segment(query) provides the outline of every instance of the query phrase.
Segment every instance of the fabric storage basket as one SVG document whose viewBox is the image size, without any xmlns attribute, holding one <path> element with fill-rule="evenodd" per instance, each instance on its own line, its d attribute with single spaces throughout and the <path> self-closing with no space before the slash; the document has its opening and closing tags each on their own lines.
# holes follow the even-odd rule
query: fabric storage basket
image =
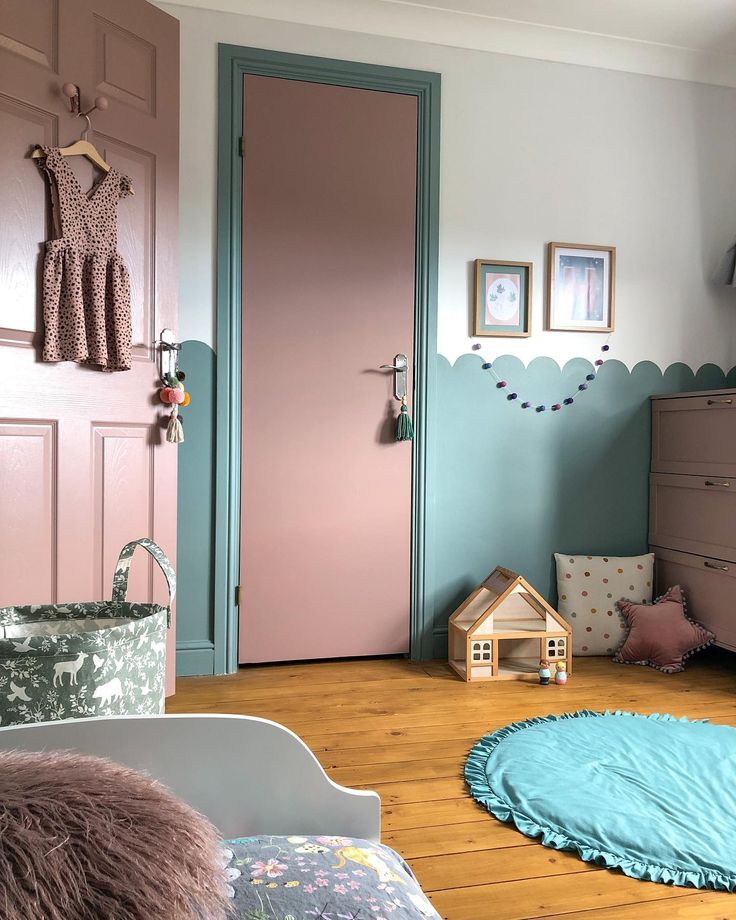
<svg viewBox="0 0 736 920">
<path fill-rule="evenodd" d="M 0 608 L 0 720 L 3 725 L 105 715 L 159 714 L 164 710 L 166 633 L 170 620 L 170 612 L 175 594 L 175 572 L 165 553 L 151 539 L 144 538 L 128 543 L 121 551 L 114 575 L 111 601 L 7 607 Z M 128 602 L 126 598 L 130 565 L 136 546 L 146 549 L 162 569 L 168 585 L 168 606 Z"/>
</svg>

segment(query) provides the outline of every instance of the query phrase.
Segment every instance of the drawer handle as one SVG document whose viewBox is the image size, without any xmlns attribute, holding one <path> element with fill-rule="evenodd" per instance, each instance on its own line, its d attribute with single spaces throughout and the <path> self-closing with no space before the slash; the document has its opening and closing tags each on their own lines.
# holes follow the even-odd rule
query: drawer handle
<svg viewBox="0 0 736 920">
<path fill-rule="evenodd" d="M 705 567 L 722 571 L 729 571 L 729 566 L 724 564 L 711 562 L 706 560 L 704 563 Z"/>
<path fill-rule="evenodd" d="M 729 481 L 720 481 L 705 480 L 705 487 L 720 487 L 727 488 L 731 486 Z"/>
<path fill-rule="evenodd" d="M 733 400 L 729 398 L 727 399 L 707 399 L 707 405 L 731 405 L 733 402 Z"/>
</svg>

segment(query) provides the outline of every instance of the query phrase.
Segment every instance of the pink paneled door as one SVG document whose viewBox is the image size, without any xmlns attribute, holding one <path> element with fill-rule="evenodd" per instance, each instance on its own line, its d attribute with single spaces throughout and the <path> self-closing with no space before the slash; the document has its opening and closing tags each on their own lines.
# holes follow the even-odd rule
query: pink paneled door
<svg viewBox="0 0 736 920">
<path fill-rule="evenodd" d="M 149 534 L 176 559 L 176 448 L 163 442 L 163 411 L 155 399 L 157 376 L 153 343 L 164 326 L 176 327 L 176 250 L 178 178 L 178 22 L 144 0 L 4 0 L 0 5 L 0 605 L 109 598 L 115 560 L 122 545 L 133 538 Z M 107 111 L 94 113 L 91 140 L 109 163 L 133 179 L 135 196 L 119 202 L 119 248 L 131 271 L 134 361 L 131 371 L 109 374 L 68 363 L 41 363 L 40 271 L 44 240 L 49 239 L 51 224 L 47 183 L 30 154 L 36 144 L 65 145 L 79 137 L 84 121 L 71 116 L 60 86 L 69 81 L 79 84 L 85 108 L 100 94 L 110 100 Z M 146 556 L 133 562 L 130 595 L 136 600 L 165 599 L 165 583 Z M 86 188 L 95 181 L 95 169 L 77 156 L 68 161 Z M 170 631 L 168 687 L 173 688 L 175 631 Z"/>
<path fill-rule="evenodd" d="M 411 443 L 394 441 L 396 410 L 392 373 L 378 369 L 402 352 L 408 356 L 411 403 L 415 267 L 417 103 L 413 96 L 247 75 L 244 94 L 243 375 L 240 657 L 241 663 L 403 653 L 409 650 L 411 511 Z"/>
</svg>

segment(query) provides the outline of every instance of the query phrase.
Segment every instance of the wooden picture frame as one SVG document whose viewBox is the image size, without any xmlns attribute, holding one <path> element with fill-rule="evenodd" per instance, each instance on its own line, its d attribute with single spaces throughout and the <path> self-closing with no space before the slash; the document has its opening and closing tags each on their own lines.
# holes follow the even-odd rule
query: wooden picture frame
<svg viewBox="0 0 736 920">
<path fill-rule="evenodd" d="M 549 242 L 548 247 L 545 329 L 551 331 L 575 331 L 611 333 L 614 327 L 616 248 L 611 246 Z"/>
<path fill-rule="evenodd" d="M 472 335 L 476 336 L 525 337 L 531 335 L 531 301 L 533 278 L 533 264 L 528 262 L 476 259 L 475 264 L 474 307 Z M 494 303 L 499 307 L 498 315 L 494 316 L 492 312 Z"/>
</svg>

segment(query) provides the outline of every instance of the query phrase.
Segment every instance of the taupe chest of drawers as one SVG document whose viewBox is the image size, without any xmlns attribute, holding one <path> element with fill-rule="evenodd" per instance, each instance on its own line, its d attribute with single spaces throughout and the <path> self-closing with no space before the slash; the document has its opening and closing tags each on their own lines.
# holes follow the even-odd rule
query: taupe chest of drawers
<svg viewBox="0 0 736 920">
<path fill-rule="evenodd" d="M 655 557 L 656 595 L 662 594 L 670 585 L 680 584 L 685 588 L 690 615 L 716 634 L 718 645 L 736 651 L 736 389 L 700 393 L 680 394 L 652 398 L 652 460 L 651 465 L 649 542 Z"/>
</svg>

